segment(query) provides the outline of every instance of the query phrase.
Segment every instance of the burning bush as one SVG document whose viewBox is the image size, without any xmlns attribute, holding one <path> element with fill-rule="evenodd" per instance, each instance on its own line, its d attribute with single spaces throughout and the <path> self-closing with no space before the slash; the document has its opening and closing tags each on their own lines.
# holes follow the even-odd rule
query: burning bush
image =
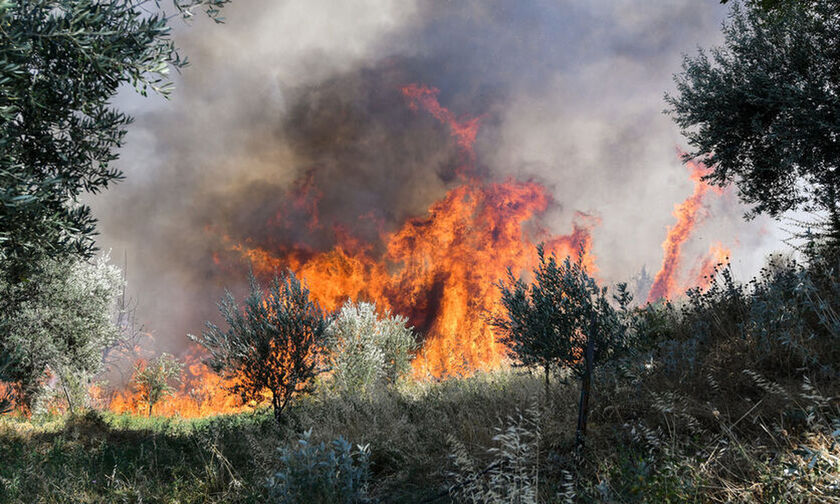
<svg viewBox="0 0 840 504">
<path fill-rule="evenodd" d="M 357 303 L 347 302 L 329 327 L 328 334 L 334 382 L 339 389 L 345 391 L 365 391 L 381 380 L 394 383 L 411 369 L 412 351 L 417 347 L 412 328 L 406 327 L 408 318 L 398 315 L 392 315 L 387 309 L 381 318 L 376 314 L 376 305 L 369 303 Z"/>
<path fill-rule="evenodd" d="M 207 348 L 211 355 L 207 362 L 214 370 L 231 380 L 230 390 L 240 396 L 243 402 L 260 401 L 268 395 L 274 410 L 275 419 L 280 423 L 282 413 L 292 396 L 310 390 L 314 378 L 320 371 L 319 366 L 325 344 L 328 321 L 318 304 L 310 300 L 308 289 L 290 271 L 281 278 L 276 273 L 267 291 L 262 290 L 252 272 L 250 276 L 250 293 L 242 310 L 229 291 L 220 303 L 220 310 L 229 327 L 226 331 L 209 322 L 201 338 L 190 335 L 190 338 Z"/>
</svg>

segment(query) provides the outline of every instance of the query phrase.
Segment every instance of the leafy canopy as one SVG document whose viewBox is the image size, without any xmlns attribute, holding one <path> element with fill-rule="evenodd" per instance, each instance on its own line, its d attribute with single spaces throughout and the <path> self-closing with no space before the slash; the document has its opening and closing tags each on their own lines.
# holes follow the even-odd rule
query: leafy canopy
<svg viewBox="0 0 840 504">
<path fill-rule="evenodd" d="M 113 164 L 131 118 L 110 103 L 120 87 L 129 84 L 145 95 L 150 90 L 167 96 L 171 89 L 169 70 L 187 65 L 172 41 L 170 21 L 174 17 L 190 18 L 195 10 L 203 8 L 210 17 L 221 22 L 219 9 L 230 0 L 173 0 L 174 13 L 168 16 L 157 0 L 0 0 L 0 275 L 15 283 L 27 278 L 42 257 L 61 257 L 69 253 L 89 257 L 94 249 L 95 221 L 88 206 L 79 201 L 83 194 L 100 192 L 124 176 Z"/>
<path fill-rule="evenodd" d="M 108 255 L 102 255 L 91 261 L 69 258 L 61 260 L 46 260 L 28 282 L 10 285 L 0 280 L 0 294 L 22 298 L 17 310 L 0 311 L 0 354 L 5 353 L 11 356 L 11 363 L 6 372 L 7 377 L 21 388 L 21 402 L 31 406 L 32 400 L 44 390 L 44 379 L 48 372 L 59 379 L 60 385 L 66 388 L 71 382 L 86 387 L 86 382 L 102 368 L 103 351 L 119 337 L 119 331 L 114 322 L 117 298 L 123 281 L 120 270 L 108 262 Z"/>
<path fill-rule="evenodd" d="M 684 59 L 682 74 L 676 75 L 677 93 L 666 97 L 671 115 L 683 131 L 693 149 L 686 157 L 699 157 L 714 170 L 705 178 L 718 186 L 736 182 L 742 201 L 753 205 L 748 217 L 766 213 L 774 217 L 793 209 L 816 212 L 827 217 L 830 237 L 840 245 L 840 74 L 840 3 L 833 0 L 815 0 L 806 2 L 781 2 L 785 9 L 769 9 L 749 3 L 746 8 L 734 3 L 723 29 L 724 45 Z"/>
</svg>

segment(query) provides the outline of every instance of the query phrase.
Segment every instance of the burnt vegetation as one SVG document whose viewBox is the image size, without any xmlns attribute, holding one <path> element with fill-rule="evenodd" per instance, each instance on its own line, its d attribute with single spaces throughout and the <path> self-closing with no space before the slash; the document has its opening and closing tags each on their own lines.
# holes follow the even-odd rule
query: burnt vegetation
<svg viewBox="0 0 840 504">
<path fill-rule="evenodd" d="M 106 353 L 137 335 L 119 291 L 124 279 L 103 260 L 90 262 L 95 221 L 76 197 L 105 188 L 121 176 L 109 166 L 129 119 L 107 105 L 121 82 L 154 89 L 168 65 L 183 66 L 168 37 L 167 16 L 139 13 L 158 2 L 79 1 L 0 2 L 0 90 L 0 145 L 7 147 L 0 158 L 0 425 L 0 503 L 81 502 L 471 503 L 672 502 L 839 502 L 840 498 L 840 208 L 838 200 L 838 60 L 840 10 L 834 1 L 756 1 L 732 8 L 722 48 L 686 60 L 670 110 L 695 149 L 713 167 L 708 182 L 737 184 L 755 213 L 802 209 L 814 212 L 813 225 L 800 235 L 796 250 L 770 256 L 753 280 L 738 281 L 726 263 L 717 264 L 706 288 L 693 288 L 680 298 L 641 304 L 633 300 L 624 284 L 603 287 L 587 269 L 584 257 L 556 257 L 539 246 L 537 266 L 524 277 L 513 271 L 498 281 L 499 310 L 482 315 L 509 352 L 509 361 L 495 369 L 441 379 L 417 379 L 412 362 L 423 353 L 422 328 L 410 328 L 408 318 L 364 301 L 349 301 L 334 312 L 324 311 L 293 271 L 274 275 L 267 287 L 251 274 L 249 294 L 241 305 L 229 292 L 218 305 L 223 320 L 191 339 L 207 350 L 205 362 L 222 377 L 218 387 L 234 394 L 246 412 L 193 419 L 155 415 L 183 375 L 184 365 L 168 353 L 135 368 L 132 380 L 146 414 L 113 413 L 91 397 Z M 218 21 L 223 0 L 175 1 L 176 13 L 202 8 Z M 44 68 L 59 69 L 59 79 L 78 77 L 86 86 L 33 84 Z M 48 137 L 47 150 L 33 148 L 36 137 Z M 87 51 L 104 51 L 100 59 L 86 60 Z M 71 58 L 60 65 L 49 65 L 50 58 Z M 440 304 L 443 295 L 417 303 Z"/>
</svg>

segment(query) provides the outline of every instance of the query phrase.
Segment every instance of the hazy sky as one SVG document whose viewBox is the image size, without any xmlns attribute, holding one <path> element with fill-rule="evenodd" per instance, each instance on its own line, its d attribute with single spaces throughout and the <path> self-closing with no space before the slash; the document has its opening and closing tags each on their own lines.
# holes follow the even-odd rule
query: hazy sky
<svg viewBox="0 0 840 504">
<path fill-rule="evenodd" d="M 99 244 L 119 260 L 127 253 L 129 289 L 138 300 L 140 317 L 167 350 L 182 346 L 186 332 L 197 332 L 208 317 L 215 318 L 215 303 L 230 280 L 210 260 L 221 231 L 260 236 L 263 224 L 291 183 L 307 170 L 318 169 L 326 216 L 340 222 L 377 207 L 391 228 L 422 211 L 454 185 L 455 149 L 445 128 L 430 117 L 410 112 L 399 94 L 400 86 L 415 82 L 440 88 L 440 103 L 462 116 L 483 116 L 476 147 L 479 166 L 493 180 L 511 177 L 542 182 L 558 202 L 547 217 L 553 232 L 568 234 L 575 210 L 597 214 L 602 222 L 592 233 L 601 276 L 608 281 L 627 280 L 643 267 L 656 272 L 662 260 L 662 244 L 674 205 L 691 194 L 693 185 L 676 152 L 685 143 L 664 111 L 663 93 L 673 88 L 671 76 L 680 69 L 681 54 L 718 43 L 725 10 L 717 0 L 463 1 L 233 0 L 223 26 L 201 20 L 188 27 L 177 26 L 176 40 L 193 63 L 176 79 L 177 90 L 170 101 L 123 92 L 116 102 L 135 116 L 119 164 L 128 179 L 92 201 L 101 229 Z M 716 241 L 732 248 L 735 272 L 744 277 L 759 268 L 767 251 L 781 248 L 777 226 L 764 218 L 745 224 L 736 196 L 709 196 L 705 218 L 686 247 L 686 268 Z"/>
</svg>

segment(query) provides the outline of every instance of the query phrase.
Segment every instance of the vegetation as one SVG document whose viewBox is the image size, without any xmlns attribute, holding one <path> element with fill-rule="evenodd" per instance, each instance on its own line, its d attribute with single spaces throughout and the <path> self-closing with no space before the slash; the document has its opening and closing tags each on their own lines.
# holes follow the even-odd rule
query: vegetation
<svg viewBox="0 0 840 504">
<path fill-rule="evenodd" d="M 508 283 L 500 282 L 504 314 L 493 319 L 492 323 L 501 334 L 500 340 L 510 348 L 522 365 L 543 367 L 547 395 L 548 394 L 550 370 L 554 368 L 570 370 L 582 380 L 579 410 L 578 439 L 581 444 L 585 434 L 593 368 L 596 362 L 604 360 L 620 346 L 625 332 L 616 312 L 606 298 L 607 288 L 601 288 L 585 269 L 581 252 L 574 263 L 569 257 L 559 264 L 553 255 L 546 258 L 543 248 L 538 247 L 539 264 L 533 273 L 535 281 L 529 286 L 509 272 Z M 621 310 L 625 312 L 631 300 L 625 286 L 621 286 Z"/>
<path fill-rule="evenodd" d="M 79 201 L 84 193 L 97 193 L 123 177 L 113 164 L 131 118 L 114 107 L 111 101 L 121 86 L 130 84 L 145 95 L 149 89 L 166 95 L 170 91 L 169 69 L 187 65 L 171 39 L 170 15 L 166 14 L 158 1 L 146 0 L 2 0 L 0 4 L 0 146 L 0 279 L 13 284 L 22 283 L 45 258 L 64 260 L 70 255 L 91 257 L 95 222 L 89 207 Z M 230 0 L 175 0 L 171 3 L 179 15 L 189 18 L 196 9 L 204 9 L 213 19 L 220 20 L 219 9 Z M 15 299 L 4 297 L 0 311 L 5 311 Z"/>
<path fill-rule="evenodd" d="M 182 366 L 173 355 L 164 353 L 152 362 L 146 363 L 136 363 L 134 375 L 132 379 L 133 385 L 141 400 L 148 405 L 148 416 L 152 415 L 154 405 L 166 396 L 171 394 L 175 390 L 169 382 L 180 381 Z"/>
<path fill-rule="evenodd" d="M 116 300 L 122 280 L 119 270 L 108 263 L 108 255 L 103 255 L 90 262 L 76 259 L 48 260 L 27 283 L 7 284 L 0 280 L 0 292 L 23 299 L 15 311 L 0 311 L 0 350 L 13 357 L 7 373 L 17 386 L 20 403 L 28 408 L 37 407 L 56 393 L 64 397 L 70 409 L 82 404 L 91 379 L 101 369 L 103 352 L 118 338 L 118 331 L 113 322 Z M 49 376 L 58 380 L 50 384 Z"/>
<path fill-rule="evenodd" d="M 516 359 L 511 366 L 441 381 L 404 380 L 416 342 L 406 319 L 366 303 L 346 304 L 334 317 L 323 312 L 292 272 L 275 276 L 265 289 L 250 275 L 250 293 L 241 307 L 229 291 L 219 304 L 226 328 L 210 323 L 197 341 L 210 352 L 208 363 L 254 412 L 192 420 L 153 417 L 154 406 L 165 400 L 182 368 L 170 354 L 136 368 L 132 383 L 149 409 L 145 417 L 76 408 L 120 330 L 135 332 L 123 299 L 117 324 L 113 323 L 120 274 L 103 259 L 88 261 L 92 219 L 77 199 L 82 192 L 99 190 L 120 176 L 108 166 L 128 121 L 107 102 L 122 82 L 155 89 L 168 66 L 183 64 L 168 37 L 168 27 L 155 2 L 112 0 L 0 2 L 0 88 L 0 143 L 0 414 L 0 503 L 182 502 L 507 503 L 614 502 L 838 502 L 840 498 L 840 282 L 835 252 L 840 235 L 837 134 L 838 6 L 826 0 L 797 3 L 756 1 L 733 9 L 722 49 L 687 60 L 671 110 L 699 155 L 712 164 L 711 182 L 735 181 L 754 211 L 775 215 L 792 208 L 816 209 L 828 215 L 827 235 L 813 239 L 803 260 L 773 255 L 755 279 L 741 284 L 720 264 L 707 288 L 690 290 L 683 299 L 634 307 L 624 285 L 612 297 L 587 273 L 581 256 L 560 261 L 541 250 L 531 284 L 510 275 L 500 284 L 503 313 L 491 320 Z M 227 0 L 187 0 L 174 3 L 182 13 L 204 5 L 213 17 Z M 60 390 L 70 412 L 61 415 L 36 405 Z M 328 363 L 332 366 L 331 386 L 313 386 Z M 12 384 L 18 412 L 10 415 Z"/>
<path fill-rule="evenodd" d="M 322 369 L 322 358 L 325 346 L 328 321 L 318 305 L 309 299 L 309 292 L 290 270 L 283 278 L 275 274 L 266 292 L 261 288 L 254 276 L 250 274 L 250 293 L 241 310 L 230 291 L 218 306 L 229 328 L 225 331 L 209 321 L 201 337 L 189 336 L 210 351 L 208 363 L 213 369 L 230 378 L 236 378 L 230 387 L 231 391 L 240 395 L 243 403 L 262 400 L 266 392 L 272 405 L 277 423 L 281 422 L 283 412 L 293 395 L 311 391 L 314 379 Z"/>
<path fill-rule="evenodd" d="M 742 201 L 754 205 L 750 214 L 766 213 L 774 217 L 793 209 L 819 212 L 826 220 L 822 224 L 826 238 L 834 249 L 840 246 L 840 119 L 840 46 L 836 43 L 840 36 L 840 6 L 835 0 L 821 0 L 812 2 L 792 2 L 784 9 L 742 8 L 736 3 L 724 28 L 724 45 L 685 59 L 682 73 L 676 78 L 678 94 L 666 97 L 671 113 L 693 148 L 686 158 L 702 158 L 713 171 L 705 179 L 722 186 L 734 181 Z"/>
<path fill-rule="evenodd" d="M 367 501 L 367 483 L 369 476 L 369 450 L 367 446 L 359 446 L 354 450 L 352 445 L 341 437 L 331 442 L 328 447 L 324 442 L 315 445 L 310 442 L 312 428 L 304 432 L 295 449 L 279 448 L 280 469 L 269 480 L 267 485 L 272 501 L 284 504 L 294 504 L 304 502 L 316 504 L 355 504 Z"/>
<path fill-rule="evenodd" d="M 327 330 L 328 344 L 332 375 L 335 386 L 343 392 L 369 392 L 373 386 L 381 383 L 394 384 L 411 369 L 412 352 L 418 348 L 411 328 L 406 327 L 407 318 L 398 315 L 392 316 L 388 310 L 380 318 L 377 314 L 375 305 L 363 302 L 356 304 L 348 302 L 341 309 Z"/>
</svg>

